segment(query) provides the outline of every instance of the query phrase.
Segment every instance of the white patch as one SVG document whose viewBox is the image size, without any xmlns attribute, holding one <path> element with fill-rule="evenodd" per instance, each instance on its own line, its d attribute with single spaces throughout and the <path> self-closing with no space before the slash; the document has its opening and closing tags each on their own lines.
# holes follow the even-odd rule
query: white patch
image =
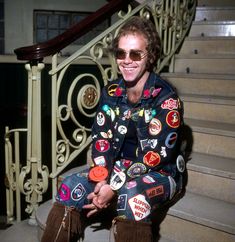
<svg viewBox="0 0 235 242">
<path fill-rule="evenodd" d="M 139 221 L 143 219 L 149 215 L 150 213 L 151 207 L 147 201 L 146 200 L 144 196 L 144 195 L 139 194 L 131 198 L 128 202 L 133 214 L 136 221 Z"/>
</svg>

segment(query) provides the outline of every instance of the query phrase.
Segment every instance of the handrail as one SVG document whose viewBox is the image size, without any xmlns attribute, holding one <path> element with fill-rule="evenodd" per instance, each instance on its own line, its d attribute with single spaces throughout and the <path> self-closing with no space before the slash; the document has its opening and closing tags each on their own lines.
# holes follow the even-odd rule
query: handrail
<svg viewBox="0 0 235 242">
<path fill-rule="evenodd" d="M 57 53 L 90 30 L 95 26 L 103 21 L 109 17 L 116 12 L 127 6 L 132 0 L 111 0 L 111 1 L 81 21 L 73 26 L 63 33 L 59 35 L 54 38 L 42 43 L 24 47 L 18 48 L 14 50 L 18 60 L 37 61 L 41 61 L 44 57 L 56 54 Z"/>
</svg>

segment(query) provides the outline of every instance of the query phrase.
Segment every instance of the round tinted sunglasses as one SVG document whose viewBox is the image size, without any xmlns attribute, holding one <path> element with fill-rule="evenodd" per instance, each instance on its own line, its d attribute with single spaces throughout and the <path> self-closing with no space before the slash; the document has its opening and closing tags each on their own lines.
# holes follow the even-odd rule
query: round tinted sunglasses
<svg viewBox="0 0 235 242">
<path fill-rule="evenodd" d="M 131 50 L 128 52 L 127 52 L 122 49 L 117 49 L 114 54 L 115 54 L 115 58 L 120 60 L 124 60 L 126 58 L 127 54 L 129 54 L 129 58 L 133 61 L 139 61 L 143 59 L 143 58 L 147 56 L 148 53 L 146 52 L 144 52 L 140 50 Z"/>
</svg>

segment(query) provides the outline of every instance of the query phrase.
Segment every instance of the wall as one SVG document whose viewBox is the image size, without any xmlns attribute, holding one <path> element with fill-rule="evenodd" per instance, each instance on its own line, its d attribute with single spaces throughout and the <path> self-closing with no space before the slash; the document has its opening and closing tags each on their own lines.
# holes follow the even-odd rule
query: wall
<svg viewBox="0 0 235 242">
<path fill-rule="evenodd" d="M 33 9 L 48 10 L 54 10 L 77 11 L 83 11 L 94 12 L 108 2 L 105 0 L 89 0 L 89 3 L 93 4 L 88 4 L 87 0 L 33 0 L 6 0 L 5 3 L 5 54 L 13 54 L 15 48 L 31 45 L 33 44 Z"/>
</svg>

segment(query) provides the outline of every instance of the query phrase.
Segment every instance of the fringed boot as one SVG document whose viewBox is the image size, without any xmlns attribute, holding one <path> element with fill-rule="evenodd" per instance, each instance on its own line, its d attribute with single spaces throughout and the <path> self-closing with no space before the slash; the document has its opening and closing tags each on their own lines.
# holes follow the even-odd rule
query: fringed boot
<svg viewBox="0 0 235 242">
<path fill-rule="evenodd" d="M 81 238 L 83 235 L 84 230 L 83 229 L 81 221 L 80 214 L 76 209 L 67 207 L 56 202 L 55 202 L 48 216 L 46 224 L 46 227 L 42 237 L 41 242 L 74 242 Z"/>
<path fill-rule="evenodd" d="M 151 223 L 143 222 L 138 222 L 121 218 L 122 217 L 118 217 L 113 220 L 113 230 L 115 241 L 116 242 L 152 242 L 153 240 Z"/>
</svg>

